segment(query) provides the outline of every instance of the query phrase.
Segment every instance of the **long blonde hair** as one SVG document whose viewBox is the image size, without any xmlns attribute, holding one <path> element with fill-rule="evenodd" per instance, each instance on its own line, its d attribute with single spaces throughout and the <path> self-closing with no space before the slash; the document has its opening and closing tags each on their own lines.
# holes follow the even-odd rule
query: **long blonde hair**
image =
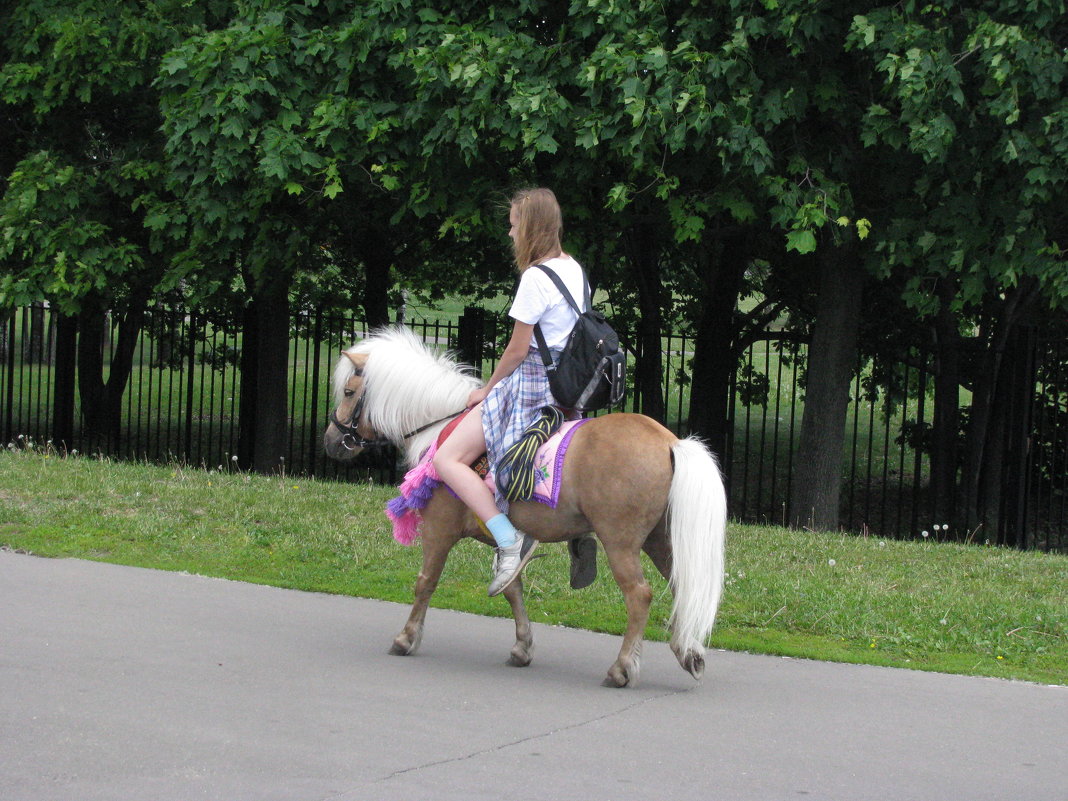
<svg viewBox="0 0 1068 801">
<path fill-rule="evenodd" d="M 520 273 L 539 261 L 556 257 L 562 254 L 561 236 L 562 232 L 562 217 L 560 207 L 555 195 L 548 187 L 520 190 L 512 199 L 510 208 L 516 208 L 518 223 L 513 248 L 516 265 Z"/>
</svg>

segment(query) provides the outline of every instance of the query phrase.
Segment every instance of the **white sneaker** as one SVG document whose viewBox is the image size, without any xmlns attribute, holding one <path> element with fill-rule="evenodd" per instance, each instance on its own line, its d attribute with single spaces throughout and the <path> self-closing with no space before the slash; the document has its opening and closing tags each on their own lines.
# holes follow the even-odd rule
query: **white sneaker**
<svg viewBox="0 0 1068 801">
<path fill-rule="evenodd" d="M 517 578 L 521 575 L 523 569 L 531 559 L 534 551 L 538 544 L 537 540 L 522 532 L 517 532 L 518 536 L 516 542 L 509 546 L 496 549 L 494 561 L 494 577 L 488 588 L 488 595 L 492 597 L 501 593 Z"/>
</svg>

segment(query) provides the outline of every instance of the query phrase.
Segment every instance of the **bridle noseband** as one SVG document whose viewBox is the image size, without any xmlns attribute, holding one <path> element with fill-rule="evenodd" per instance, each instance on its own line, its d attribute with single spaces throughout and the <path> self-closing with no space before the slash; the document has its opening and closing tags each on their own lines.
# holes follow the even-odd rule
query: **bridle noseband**
<svg viewBox="0 0 1068 801">
<path fill-rule="evenodd" d="M 369 440 L 360 435 L 357 430 L 365 402 L 366 392 L 365 390 L 356 402 L 351 415 L 347 423 L 343 423 L 338 419 L 336 408 L 330 412 L 330 421 L 342 434 L 341 443 L 344 448 L 350 451 L 369 447 L 382 446 L 389 443 L 389 440 L 379 437 Z M 363 371 L 357 368 L 354 375 L 361 376 Z"/>
<path fill-rule="evenodd" d="M 374 439 L 366 439 L 357 432 L 366 398 L 366 388 L 356 403 L 347 423 L 343 423 L 338 419 L 336 408 L 330 412 L 330 422 L 342 433 L 341 444 L 348 451 L 372 447 L 382 447 L 393 443 L 390 439 L 378 436 Z M 402 436 L 401 441 L 406 440 L 440 423 L 462 414 L 465 409 L 460 410 L 420 427 Z M 359 377 L 363 375 L 363 369 L 355 367 L 353 375 Z"/>
</svg>

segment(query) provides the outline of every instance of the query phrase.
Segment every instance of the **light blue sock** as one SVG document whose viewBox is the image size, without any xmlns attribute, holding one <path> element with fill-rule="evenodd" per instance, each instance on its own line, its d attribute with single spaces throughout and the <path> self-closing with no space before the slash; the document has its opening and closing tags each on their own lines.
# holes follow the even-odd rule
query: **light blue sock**
<svg viewBox="0 0 1068 801">
<path fill-rule="evenodd" d="M 502 513 L 488 520 L 485 524 L 499 547 L 507 547 L 514 544 L 517 539 L 517 530 L 507 516 Z"/>
</svg>

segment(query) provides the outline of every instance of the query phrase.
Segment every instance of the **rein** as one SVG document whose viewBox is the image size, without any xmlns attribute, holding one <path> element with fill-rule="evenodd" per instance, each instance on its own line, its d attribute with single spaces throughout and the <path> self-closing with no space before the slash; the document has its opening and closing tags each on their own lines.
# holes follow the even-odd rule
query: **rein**
<svg viewBox="0 0 1068 801">
<path fill-rule="evenodd" d="M 343 423 L 337 418 L 336 409 L 331 411 L 329 420 L 342 434 L 341 444 L 347 450 L 355 450 L 359 448 L 380 447 L 393 443 L 389 439 L 377 435 L 375 439 L 367 439 L 361 436 L 357 430 L 365 403 L 366 395 L 366 390 L 358 400 L 347 423 Z M 454 418 L 463 413 L 466 409 L 462 409 L 424 425 L 403 435 L 399 440 L 404 441 L 442 422 Z M 353 371 L 356 376 L 362 376 L 363 370 L 358 368 Z"/>
</svg>

